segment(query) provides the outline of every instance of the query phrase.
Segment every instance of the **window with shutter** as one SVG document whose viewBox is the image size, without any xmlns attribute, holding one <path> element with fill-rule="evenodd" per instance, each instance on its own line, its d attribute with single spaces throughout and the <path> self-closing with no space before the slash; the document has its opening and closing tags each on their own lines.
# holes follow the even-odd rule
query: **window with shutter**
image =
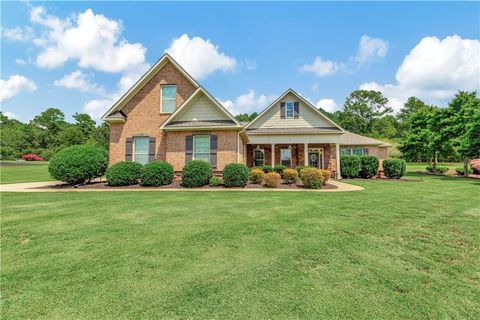
<svg viewBox="0 0 480 320">
<path fill-rule="evenodd" d="M 133 160 L 139 163 L 143 164 L 147 164 L 149 161 L 149 137 L 134 137 L 134 158 Z"/>
<path fill-rule="evenodd" d="M 195 135 L 193 141 L 193 159 L 196 160 L 204 160 L 202 161 L 210 162 L 210 136 L 208 135 Z"/>
</svg>

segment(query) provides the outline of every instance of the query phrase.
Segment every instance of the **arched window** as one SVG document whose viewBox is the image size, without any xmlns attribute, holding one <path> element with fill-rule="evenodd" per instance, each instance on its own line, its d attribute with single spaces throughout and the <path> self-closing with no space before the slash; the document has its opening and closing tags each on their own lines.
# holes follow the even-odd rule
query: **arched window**
<svg viewBox="0 0 480 320">
<path fill-rule="evenodd" d="M 257 147 L 254 151 L 253 160 L 254 158 L 254 166 L 263 166 L 265 163 L 264 150 L 259 148 L 259 146 L 257 146 Z"/>
</svg>

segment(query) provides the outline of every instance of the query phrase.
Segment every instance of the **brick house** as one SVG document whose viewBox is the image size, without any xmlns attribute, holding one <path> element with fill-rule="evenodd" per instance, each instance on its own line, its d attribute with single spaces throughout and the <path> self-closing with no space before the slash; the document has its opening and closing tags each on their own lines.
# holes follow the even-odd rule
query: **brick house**
<svg viewBox="0 0 480 320">
<path fill-rule="evenodd" d="M 227 163 L 237 162 L 252 166 L 284 164 L 289 167 L 295 167 L 301 165 L 310 165 L 328 169 L 338 174 L 340 154 L 366 154 L 375 155 L 382 159 L 387 157 L 389 144 L 345 131 L 317 109 L 308 101 L 290 88 L 248 124 L 241 123 L 232 115 L 194 79 L 169 55 L 165 54 L 108 110 L 102 118 L 110 126 L 110 147 L 109 154 L 110 164 L 125 160 L 130 160 L 145 163 L 158 159 L 170 162 L 176 171 L 181 171 L 186 162 L 193 159 L 207 160 L 216 171 L 221 171 Z"/>
</svg>

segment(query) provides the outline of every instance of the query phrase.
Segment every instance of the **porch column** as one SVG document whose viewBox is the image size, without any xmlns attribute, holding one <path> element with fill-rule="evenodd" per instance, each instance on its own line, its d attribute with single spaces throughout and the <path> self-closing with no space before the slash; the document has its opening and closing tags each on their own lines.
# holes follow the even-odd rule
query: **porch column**
<svg viewBox="0 0 480 320">
<path fill-rule="evenodd" d="M 340 168 L 340 148 L 338 143 L 336 143 L 336 164 L 337 170 L 336 177 L 337 179 L 341 179 Z"/>
<path fill-rule="evenodd" d="M 304 143 L 304 166 L 308 166 L 308 144 L 306 143 Z"/>
<path fill-rule="evenodd" d="M 272 167 L 275 166 L 275 144 L 271 144 L 271 163 Z"/>
</svg>

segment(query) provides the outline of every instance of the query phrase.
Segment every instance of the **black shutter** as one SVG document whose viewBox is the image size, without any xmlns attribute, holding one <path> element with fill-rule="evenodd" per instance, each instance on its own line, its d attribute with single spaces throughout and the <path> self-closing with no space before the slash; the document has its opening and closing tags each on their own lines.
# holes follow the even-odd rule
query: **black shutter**
<svg viewBox="0 0 480 320">
<path fill-rule="evenodd" d="M 133 142 L 133 138 L 126 138 L 125 147 L 125 161 L 132 161 Z"/>
<path fill-rule="evenodd" d="M 299 118 L 299 102 L 294 102 L 294 118 Z"/>
<path fill-rule="evenodd" d="M 217 168 L 217 136 L 215 135 L 210 135 L 210 164 L 214 170 L 215 169 Z"/>
<path fill-rule="evenodd" d="M 150 137 L 149 140 L 149 162 L 151 162 L 155 160 L 156 150 L 156 141 L 155 137 Z"/>
<path fill-rule="evenodd" d="M 185 156 L 185 163 L 187 163 L 192 160 L 193 156 L 193 137 L 191 134 L 190 136 L 186 136 Z"/>
<path fill-rule="evenodd" d="M 281 102 L 280 105 L 280 118 L 283 118 L 281 119 L 285 118 L 285 102 Z"/>
</svg>

